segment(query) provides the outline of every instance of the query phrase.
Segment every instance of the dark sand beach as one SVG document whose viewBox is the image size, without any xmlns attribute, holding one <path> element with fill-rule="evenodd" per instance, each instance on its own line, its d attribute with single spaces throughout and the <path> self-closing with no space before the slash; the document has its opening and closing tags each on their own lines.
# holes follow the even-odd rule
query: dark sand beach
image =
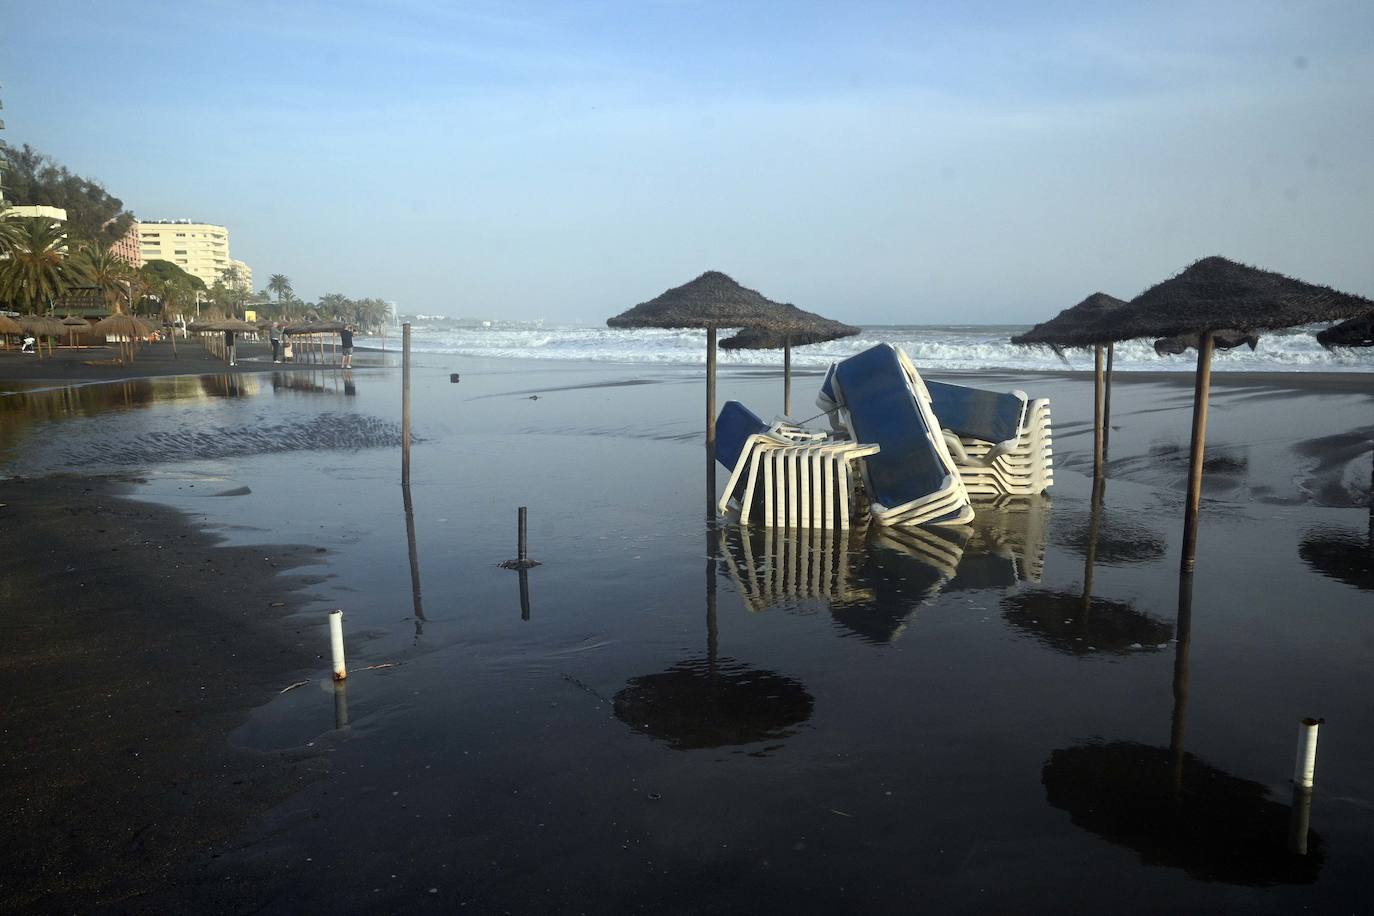
<svg viewBox="0 0 1374 916">
<path fill-rule="evenodd" d="M 394 368 L 213 373 L 65 387 L 32 375 L 0 390 L 0 549 L 4 549 L 3 662 L 5 770 L 0 907 L 43 910 L 266 912 L 654 912 L 1359 911 L 1367 908 L 1366 860 L 1374 846 L 1374 625 L 1368 567 L 1374 394 L 1367 375 L 1216 375 L 1196 575 L 1181 588 L 1177 577 L 1192 379 L 1187 375 L 1117 375 L 1107 490 L 1090 551 L 1091 384 L 1080 374 L 980 372 L 949 379 L 1052 398 L 1057 486 L 1036 505 L 987 508 L 960 534 L 855 530 L 847 537 L 718 528 L 704 521 L 699 369 L 427 356 L 416 369 L 412 512 L 398 487 L 400 378 Z M 1288 849 L 1297 722 L 1325 716 L 1305 856 Z M 768 416 L 781 409 L 778 373 L 742 368 L 723 372 L 719 390 Z M 329 681 L 326 613 L 343 608 L 351 673 L 342 691 Z M 498 565 L 514 555 L 516 507 L 529 506 L 531 555 L 543 563 L 524 578 Z M 802 375 L 793 397 L 809 404 L 814 376 Z"/>
</svg>

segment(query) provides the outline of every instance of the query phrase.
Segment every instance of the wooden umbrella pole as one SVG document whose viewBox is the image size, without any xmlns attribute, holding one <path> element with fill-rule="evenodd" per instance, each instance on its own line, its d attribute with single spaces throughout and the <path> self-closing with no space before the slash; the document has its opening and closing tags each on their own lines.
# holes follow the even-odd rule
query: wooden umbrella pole
<svg viewBox="0 0 1374 916">
<path fill-rule="evenodd" d="M 708 503 L 708 518 L 711 514 L 715 498 L 716 417 L 715 406 L 716 394 L 717 334 L 716 327 L 707 328 L 707 342 L 706 365 L 707 376 L 706 391 L 706 444 Z"/>
<path fill-rule="evenodd" d="M 1093 467 L 1094 480 L 1101 477 L 1103 472 L 1104 440 L 1104 361 L 1103 345 L 1094 346 L 1094 444 Z"/>
<path fill-rule="evenodd" d="M 791 387 L 792 375 L 790 334 L 785 338 L 784 345 L 784 415 L 790 417 L 791 415 Z"/>
<path fill-rule="evenodd" d="M 1111 425 L 1111 397 L 1114 363 L 1114 344 L 1108 344 L 1106 351 L 1106 369 L 1103 411 L 1103 423 L 1102 444 L 1104 462 L 1109 459 L 1109 441 Z"/>
<path fill-rule="evenodd" d="M 403 326 L 403 366 L 402 389 L 402 485 L 408 489 L 410 483 L 411 401 L 410 375 L 411 371 L 411 326 L 407 322 Z"/>
<path fill-rule="evenodd" d="M 1196 539 L 1202 477 L 1210 384 L 1211 364 L 1214 346 L 1213 334 L 1209 332 L 1202 334 L 1199 341 L 1193 418 L 1190 451 L 1190 460 L 1185 513 L 1185 523 L 1182 558 L 1182 568 L 1185 572 L 1193 570 L 1195 563 Z"/>
</svg>

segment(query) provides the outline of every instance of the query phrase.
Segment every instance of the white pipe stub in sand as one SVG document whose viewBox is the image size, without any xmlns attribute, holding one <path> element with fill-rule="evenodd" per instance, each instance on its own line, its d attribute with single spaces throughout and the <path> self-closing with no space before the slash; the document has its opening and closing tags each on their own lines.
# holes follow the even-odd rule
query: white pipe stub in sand
<svg viewBox="0 0 1374 916">
<path fill-rule="evenodd" d="M 333 671 L 334 680 L 341 681 L 345 679 L 347 675 L 344 650 L 342 622 L 342 610 L 335 610 L 329 614 L 330 635 Z"/>
<path fill-rule="evenodd" d="M 1304 718 L 1300 724 L 1298 744 L 1293 780 L 1296 786 L 1302 789 L 1312 789 L 1314 782 L 1314 778 L 1319 726 L 1325 722 L 1323 718 Z"/>
</svg>

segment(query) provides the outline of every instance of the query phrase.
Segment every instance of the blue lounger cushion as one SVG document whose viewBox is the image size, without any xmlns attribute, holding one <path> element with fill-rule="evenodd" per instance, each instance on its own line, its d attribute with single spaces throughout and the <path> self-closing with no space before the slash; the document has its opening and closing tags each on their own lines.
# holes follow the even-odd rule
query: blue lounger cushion
<svg viewBox="0 0 1374 916">
<path fill-rule="evenodd" d="M 1026 397 L 1022 392 L 1002 393 L 927 380 L 925 384 L 931 396 L 932 408 L 942 427 L 962 436 L 997 444 L 1016 441 L 1023 430 L 1027 403 Z"/>
<path fill-rule="evenodd" d="M 847 411 L 855 441 L 881 445 L 881 452 L 865 459 L 870 499 L 890 510 L 921 499 L 948 486 L 954 470 L 948 466 L 932 440 L 942 432 L 931 429 L 907 380 L 898 352 L 888 344 L 880 344 L 838 363 L 833 377 Z"/>
<path fill-rule="evenodd" d="M 731 400 L 724 404 L 718 415 L 716 425 L 716 459 L 728 470 L 733 470 L 751 436 L 766 432 L 770 428 L 759 417 L 738 401 Z"/>
</svg>

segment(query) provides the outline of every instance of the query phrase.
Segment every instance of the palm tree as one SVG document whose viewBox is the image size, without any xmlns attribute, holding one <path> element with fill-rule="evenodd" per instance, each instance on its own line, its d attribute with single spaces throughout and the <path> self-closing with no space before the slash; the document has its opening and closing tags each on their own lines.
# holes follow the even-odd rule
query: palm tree
<svg viewBox="0 0 1374 916">
<path fill-rule="evenodd" d="M 0 296 L 35 312 L 46 311 L 49 303 L 63 292 L 67 277 L 66 252 L 66 239 L 60 225 L 48 219 L 33 218 L 13 220 L 18 226 L 9 230 L 9 258 L 0 263 Z"/>
<path fill-rule="evenodd" d="M 279 303 L 284 299 L 289 300 L 293 295 L 293 291 L 291 283 L 288 277 L 282 274 L 273 274 L 269 279 L 267 289 L 275 294 Z"/>
<path fill-rule="evenodd" d="M 132 315 L 135 296 L 133 273 L 128 264 L 115 256 L 108 250 L 95 245 L 85 245 L 71 258 L 72 278 L 97 288 L 111 313 L 124 312 L 123 301 L 127 295 L 129 305 L 128 312 Z"/>
</svg>

